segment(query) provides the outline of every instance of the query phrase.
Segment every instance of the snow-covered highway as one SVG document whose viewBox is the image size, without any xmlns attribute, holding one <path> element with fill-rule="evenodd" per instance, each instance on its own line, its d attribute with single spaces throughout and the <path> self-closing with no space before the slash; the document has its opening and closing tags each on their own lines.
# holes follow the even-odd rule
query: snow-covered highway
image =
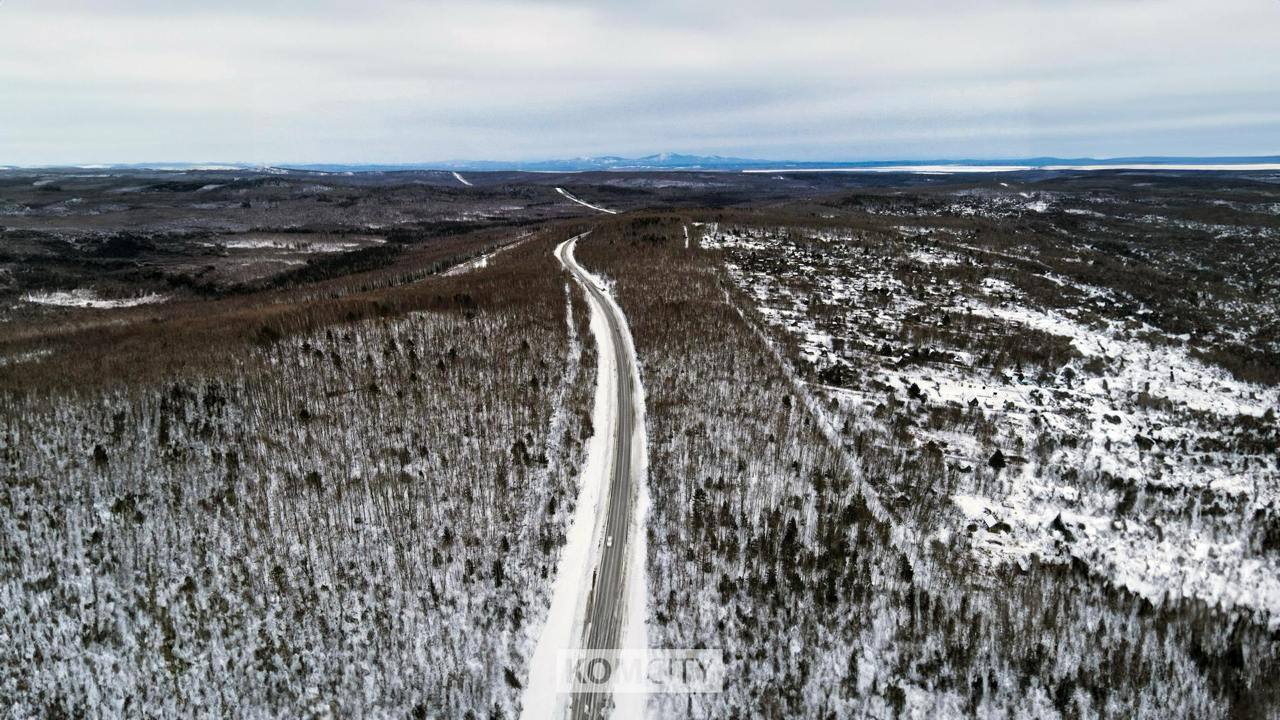
<svg viewBox="0 0 1280 720">
<path fill-rule="evenodd" d="M 561 187 L 555 187 L 556 191 L 565 198 L 575 203 L 597 211 L 609 214 L 617 214 L 616 210 L 609 209 L 586 202 L 573 195 Z"/>
<path fill-rule="evenodd" d="M 558 245 L 555 255 L 583 289 L 591 309 L 591 329 L 598 346 L 597 384 L 593 423 L 595 432 L 588 447 L 578 502 L 557 571 L 549 615 L 530 664 L 531 672 L 523 700 L 523 718 L 560 717 L 567 708 L 573 718 L 599 717 L 602 706 L 610 702 L 607 693 L 575 695 L 567 705 L 555 682 L 554 671 L 568 650 L 644 649 L 645 560 L 646 552 L 643 525 L 648 502 L 644 484 L 646 462 L 643 397 L 632 339 L 623 313 L 598 278 L 587 272 L 574 257 L 575 244 L 585 233 Z M 614 716 L 638 714 L 644 696 L 628 695 Z"/>
</svg>

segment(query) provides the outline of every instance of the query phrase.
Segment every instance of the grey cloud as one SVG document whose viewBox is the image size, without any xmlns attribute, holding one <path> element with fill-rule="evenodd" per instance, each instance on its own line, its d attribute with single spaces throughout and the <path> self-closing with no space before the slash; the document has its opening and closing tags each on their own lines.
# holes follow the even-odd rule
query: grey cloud
<svg viewBox="0 0 1280 720">
<path fill-rule="evenodd" d="M 140 0 L 107 4 L 79 0 L 7 0 L 0 12 L 0 163 L 213 159 L 264 161 L 417 161 L 469 157 L 520 159 L 600 153 L 696 152 L 836 159 L 1036 154 L 1173 154 L 1272 153 L 1280 151 L 1280 102 L 1272 86 L 1280 73 L 1280 4 L 1243 0 L 1136 0 L 1066 4 L 1057 2 L 881 3 L 817 0 L 680 3 L 567 0 L 449 2 L 297 0 L 207 3 Z"/>
</svg>

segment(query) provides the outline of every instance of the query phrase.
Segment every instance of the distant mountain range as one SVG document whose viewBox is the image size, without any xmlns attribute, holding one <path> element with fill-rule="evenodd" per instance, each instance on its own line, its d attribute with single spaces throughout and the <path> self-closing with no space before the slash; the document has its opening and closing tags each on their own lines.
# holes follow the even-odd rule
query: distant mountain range
<svg viewBox="0 0 1280 720">
<path fill-rule="evenodd" d="M 581 172 L 588 171 L 708 171 L 858 169 L 919 168 L 990 168 L 1031 169 L 1064 166 L 1189 165 L 1251 165 L 1280 163 L 1280 156 L 1228 157 L 1169 157 L 1153 156 L 1099 159 L 1042 157 L 1022 159 L 962 159 L 894 161 L 783 161 L 720 156 L 663 153 L 634 158 L 607 156 L 518 162 L 506 161 L 458 161 L 437 163 L 376 165 L 312 164 L 287 166 L 291 168 L 326 171 L 385 171 L 439 169 L 463 171 Z"/>
<path fill-rule="evenodd" d="M 432 163 L 347 165 L 343 164 L 319 164 L 287 165 L 291 168 L 328 171 L 384 171 L 442 169 L 446 170 L 552 172 L 679 170 L 726 171 L 775 166 L 776 162 L 741 158 L 663 153 L 635 158 L 615 156 L 585 157 L 536 161 L 455 161 Z"/>
<path fill-rule="evenodd" d="M 1280 155 L 1262 156 L 1196 156 L 1192 157 L 1146 156 L 1115 158 L 1070 158 L 1042 157 L 1018 159 L 951 159 L 896 161 L 780 161 L 706 155 L 662 153 L 634 158 L 608 156 L 532 161 L 456 161 L 421 163 L 318 163 L 265 165 L 249 163 L 141 163 L 73 166 L 81 169 L 228 170 L 351 172 L 386 172 L 427 170 L 557 172 L 614 171 L 731 171 L 898 170 L 906 172 L 932 170 L 946 172 L 1049 169 L 1087 168 L 1168 166 L 1172 169 L 1198 167 L 1280 165 Z M 19 169 L 12 166 L 0 166 L 0 169 Z"/>
</svg>

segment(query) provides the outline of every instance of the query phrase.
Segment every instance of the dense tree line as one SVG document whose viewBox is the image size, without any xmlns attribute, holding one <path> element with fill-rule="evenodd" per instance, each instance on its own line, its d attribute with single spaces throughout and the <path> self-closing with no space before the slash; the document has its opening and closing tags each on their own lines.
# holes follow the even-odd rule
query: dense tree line
<svg viewBox="0 0 1280 720">
<path fill-rule="evenodd" d="M 138 373 L 152 379 L 5 395 L 0 410 L 5 483 L 0 490 L 0 696 L 18 716 L 83 717 L 226 715 L 247 716 L 365 715 L 513 717 L 574 497 L 594 370 L 583 302 L 571 297 L 546 245 L 511 251 L 511 262 L 468 274 L 469 301 L 262 337 L 219 371 Z M 426 302 L 459 281 L 429 281 L 411 289 Z"/>
</svg>

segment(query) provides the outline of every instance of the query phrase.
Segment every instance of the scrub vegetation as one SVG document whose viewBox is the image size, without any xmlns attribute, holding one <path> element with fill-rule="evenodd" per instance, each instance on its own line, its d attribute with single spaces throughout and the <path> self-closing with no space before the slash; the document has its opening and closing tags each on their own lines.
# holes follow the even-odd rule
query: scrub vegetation
<svg viewBox="0 0 1280 720">
<path fill-rule="evenodd" d="M 551 250 L 581 232 L 575 256 L 615 296 L 633 335 L 644 395 L 647 444 L 646 623 L 652 648 L 721 648 L 728 667 L 723 694 L 649 697 L 654 717 L 1127 717 L 1266 718 L 1280 710 L 1280 282 L 1280 178 L 1271 174 L 1005 173 L 995 176 L 692 173 L 466 173 L 331 174 L 306 171 L 0 172 L 0 703 L 16 717 L 350 716 L 516 718 L 580 485 L 598 367 L 586 302 Z M 557 188 L 617 215 L 570 202 Z"/>
<path fill-rule="evenodd" d="M 0 695 L 17 716 L 360 715 L 435 716 L 470 707 L 479 715 L 514 715 L 533 633 L 548 605 L 548 582 L 573 504 L 594 369 L 593 347 L 580 341 L 586 326 L 585 305 L 569 294 L 545 241 L 538 239 L 507 252 L 509 263 L 322 302 L 299 298 L 286 309 L 255 310 L 290 322 L 211 315 L 202 324 L 254 327 L 251 339 L 225 354 L 220 368 L 201 361 L 199 345 L 166 352 L 154 368 L 138 352 L 128 378 L 90 377 L 94 365 L 66 356 L 78 344 L 65 339 L 51 357 L 5 367 L 10 389 L 0 401 L 5 482 L 0 491 L 0 595 Z M 127 348 L 165 347 L 170 321 L 146 324 L 122 341 Z M 60 373 L 75 373 L 75 387 L 58 382 Z M 340 309 L 370 308 L 348 320 Z"/>
<path fill-rule="evenodd" d="M 658 714 L 728 717 L 955 715 L 1047 717 L 1140 716 L 1265 717 L 1276 707 L 1277 638 L 1256 583 L 1239 589 L 1235 604 L 1201 600 L 1193 589 L 1152 593 L 1128 587 L 1088 555 L 1057 547 L 1089 531 L 1074 525 L 1070 508 L 1013 531 L 1014 518 L 969 519 L 956 499 L 979 489 L 1000 500 L 1034 477 L 1010 472 L 1028 461 L 1008 443 L 1032 408 L 949 406 L 932 388 L 894 387 L 870 374 L 870 368 L 952 367 L 956 360 L 904 342 L 905 329 L 888 351 L 869 328 L 900 316 L 940 318 L 878 287 L 892 284 L 862 270 L 804 262 L 815 257 L 873 257 L 895 268 L 913 263 L 898 234 L 839 238 L 861 222 L 815 223 L 777 212 L 686 218 L 654 215 L 606 223 L 579 246 L 582 263 L 614 280 L 635 337 L 648 399 L 651 515 L 650 533 L 651 641 L 657 647 L 723 647 L 731 680 L 723 695 L 654 698 Z M 1234 558 L 1220 558 L 1218 582 L 1235 577 L 1231 565 L 1261 560 L 1255 581 L 1274 582 L 1276 549 L 1266 544 L 1266 520 L 1239 526 L 1241 509 L 1220 523 L 1201 510 L 1202 490 L 1162 493 L 1143 481 L 1151 467 L 1139 464 L 1119 496 L 1126 523 L 1213 533 L 1225 544 L 1229 527 L 1244 549 Z M 1069 340 L 1042 330 L 1002 327 L 974 317 L 928 337 L 965 336 L 967 352 L 995 357 L 1001 371 L 1036 376 L 1040 364 L 1082 362 Z M 1274 415 L 1254 420 L 1228 416 L 1236 430 L 1217 437 L 1262 436 L 1223 447 L 1234 467 L 1274 493 Z M 1068 456 L 1044 470 L 1077 482 L 1082 496 L 1107 483 Z M 969 268 L 974 282 L 949 296 L 982 298 L 982 278 L 1020 275 Z M 990 552 L 988 544 L 1007 546 L 1033 532 L 1049 539 L 1020 553 Z M 872 289 L 852 298 L 830 298 L 824 290 L 865 283 Z M 1257 389 L 1228 385 L 1222 403 L 1246 402 Z M 977 387 L 1005 384 L 988 366 L 978 368 Z M 832 352 L 831 327 L 843 328 L 841 351 Z M 780 288 L 791 290 L 795 305 L 778 306 Z M 1117 551 L 1146 552 L 1140 543 Z"/>
</svg>

